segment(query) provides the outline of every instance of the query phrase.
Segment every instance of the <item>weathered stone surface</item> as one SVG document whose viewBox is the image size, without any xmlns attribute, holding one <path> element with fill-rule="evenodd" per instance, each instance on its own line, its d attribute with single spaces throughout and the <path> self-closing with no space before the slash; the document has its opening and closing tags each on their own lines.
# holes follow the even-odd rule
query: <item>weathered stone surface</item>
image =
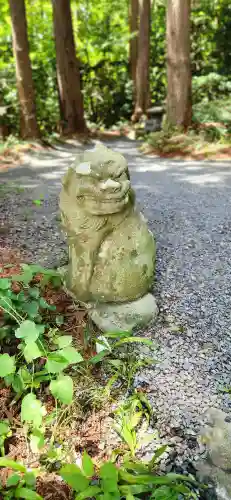
<svg viewBox="0 0 231 500">
<path fill-rule="evenodd" d="M 120 304 L 108 304 L 102 303 L 89 310 L 89 314 L 94 323 L 104 332 L 130 331 L 139 326 L 144 326 L 156 317 L 158 313 L 158 309 L 155 298 L 151 294 L 147 294 L 136 301 Z"/>
<path fill-rule="evenodd" d="M 231 470 L 231 420 L 230 416 L 222 411 L 215 408 L 211 408 L 206 415 L 207 419 L 207 425 L 202 429 L 201 434 L 201 439 L 206 446 L 208 453 L 209 458 L 214 465 L 224 470 Z"/>
<path fill-rule="evenodd" d="M 206 445 L 207 453 L 207 457 L 203 460 L 196 462 L 195 466 L 197 470 L 197 475 L 199 480 L 206 483 L 213 483 L 215 486 L 217 500 L 231 500 L 231 416 L 216 408 L 211 408 L 206 415 L 206 424 L 201 431 L 199 441 L 202 441 Z"/>
<path fill-rule="evenodd" d="M 66 286 L 80 301 L 105 302 L 123 302 L 135 300 L 147 293 L 152 283 L 155 259 L 155 245 L 153 236 L 149 230 L 143 217 L 135 208 L 135 196 L 130 184 L 128 168 L 125 158 L 121 155 L 103 146 L 98 146 L 93 150 L 86 151 L 78 156 L 75 162 L 64 177 L 63 186 L 60 198 L 60 204 L 63 226 L 68 236 L 69 256 L 69 263 L 66 278 Z"/>
<path fill-rule="evenodd" d="M 231 474 L 221 469 L 202 460 L 194 464 L 197 471 L 197 477 L 199 481 L 203 484 L 203 483 L 208 486 L 213 485 L 213 489 L 209 488 L 205 491 L 207 500 L 231 500 Z"/>
</svg>

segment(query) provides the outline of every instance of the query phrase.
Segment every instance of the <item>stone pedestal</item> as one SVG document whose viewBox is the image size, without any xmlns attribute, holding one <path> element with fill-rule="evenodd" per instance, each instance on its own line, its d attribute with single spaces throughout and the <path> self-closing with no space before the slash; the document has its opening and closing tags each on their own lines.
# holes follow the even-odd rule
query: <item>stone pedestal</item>
<svg viewBox="0 0 231 500">
<path fill-rule="evenodd" d="M 89 313 L 92 320 L 102 331 L 106 332 L 127 331 L 131 331 L 136 328 L 144 326 L 157 317 L 158 310 L 155 298 L 149 293 L 143 296 L 143 297 L 132 302 L 127 302 L 119 304 L 117 303 L 103 303 L 93 306 Z"/>
<path fill-rule="evenodd" d="M 155 263 L 155 245 L 152 233 L 148 229 L 143 216 L 137 210 L 135 206 L 135 196 L 130 184 L 130 179 L 126 161 L 123 156 L 103 146 L 98 146 L 94 149 L 86 151 L 78 156 L 64 177 L 63 186 L 60 197 L 60 205 L 63 228 L 67 234 L 69 251 L 69 263 L 65 277 L 66 287 L 79 301 L 93 305 L 90 311 L 91 318 L 104 330 L 115 329 L 117 322 L 119 331 L 130 325 L 131 329 L 147 322 L 158 312 L 154 297 L 147 295 L 152 283 Z"/>
</svg>

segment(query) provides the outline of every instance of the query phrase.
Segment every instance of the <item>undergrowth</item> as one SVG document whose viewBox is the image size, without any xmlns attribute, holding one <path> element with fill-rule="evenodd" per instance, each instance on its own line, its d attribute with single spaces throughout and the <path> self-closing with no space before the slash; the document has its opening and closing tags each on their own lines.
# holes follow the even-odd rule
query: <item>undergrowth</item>
<svg viewBox="0 0 231 500">
<path fill-rule="evenodd" d="M 88 498 L 111 500 L 142 498 L 173 500 L 198 498 L 197 485 L 193 477 L 173 474 L 158 475 L 158 464 L 167 446 L 158 449 L 149 463 L 141 463 L 136 456 L 141 444 L 138 431 L 147 429 L 153 422 L 152 408 L 144 393 L 134 391 L 134 378 L 137 371 L 152 363 L 153 359 L 138 360 L 128 347 L 135 343 L 151 344 L 150 340 L 125 332 L 100 335 L 85 326 L 83 339 L 75 339 L 71 330 L 67 333 L 65 313 L 61 314 L 49 298 L 49 290 L 60 292 L 62 285 L 59 273 L 53 270 L 46 270 L 38 266 L 21 265 L 21 273 L 0 278 L 0 339 L 1 343 L 0 366 L 0 393 L 8 390 L 6 415 L 0 422 L 0 467 L 6 468 L 7 476 L 2 482 L 1 491 L 2 498 L 17 498 L 40 499 L 37 486 L 40 475 L 53 470 L 62 477 L 69 487 L 70 498 L 81 500 Z M 71 444 L 74 436 L 70 432 L 90 412 L 96 412 L 103 407 L 111 407 L 112 402 L 116 407 L 112 416 L 114 430 L 120 438 L 121 445 L 113 450 L 110 457 L 105 458 L 102 464 L 94 461 L 85 450 L 79 465 L 75 464 L 76 454 Z M 26 451 L 25 464 L 13 460 L 8 456 L 9 440 L 20 435 L 24 441 Z M 30 467 L 36 457 L 37 467 Z"/>
<path fill-rule="evenodd" d="M 217 124 L 211 123 L 202 125 L 198 128 L 192 129 L 185 133 L 176 129 L 174 130 L 162 130 L 149 135 L 145 140 L 145 141 L 141 148 L 145 153 L 153 152 L 165 156 L 191 156 L 200 159 L 212 157 L 221 154 L 225 154 L 230 157 L 231 139 L 230 132 L 221 124 Z"/>
<path fill-rule="evenodd" d="M 213 100 L 209 101 L 205 99 L 193 106 L 193 126 L 186 132 L 178 128 L 171 127 L 164 123 L 161 131 L 156 132 L 144 137 L 144 143 L 142 147 L 143 151 L 148 152 L 154 151 L 158 154 L 166 156 L 172 156 L 177 155 L 198 157 L 199 160 L 208 157 L 212 157 L 223 153 L 230 157 L 231 139 L 231 102 L 228 97 L 226 100 Z"/>
</svg>

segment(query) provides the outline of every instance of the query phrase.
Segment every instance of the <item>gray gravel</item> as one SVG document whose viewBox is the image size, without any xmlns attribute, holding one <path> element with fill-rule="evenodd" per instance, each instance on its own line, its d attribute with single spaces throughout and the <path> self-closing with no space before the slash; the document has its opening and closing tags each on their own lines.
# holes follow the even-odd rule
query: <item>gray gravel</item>
<svg viewBox="0 0 231 500">
<path fill-rule="evenodd" d="M 136 383 L 146 388 L 149 397 L 157 411 L 158 420 L 157 424 L 162 438 L 171 439 L 183 459 L 199 453 L 196 438 L 202 415 L 210 405 L 231 411 L 231 396 L 222 393 L 220 388 L 231 385 L 231 324 L 230 320 L 231 292 L 231 163 L 197 162 L 172 161 L 139 154 L 135 143 L 128 140 L 119 140 L 110 144 L 127 157 L 139 205 L 146 216 L 157 240 L 157 273 L 153 291 L 159 303 L 160 311 L 158 322 L 146 331 L 157 342 L 155 356 L 158 361 L 154 367 L 142 373 L 137 379 Z M 22 248 L 27 254 L 29 260 L 35 260 L 46 266 L 57 265 L 66 257 L 66 246 L 60 234 L 58 217 L 58 195 L 60 188 L 60 178 L 81 146 L 69 146 L 55 150 L 26 156 L 24 165 L 0 175 L 7 188 L 0 190 L 1 217 L 8 225 L 8 232 L 0 235 L 6 244 Z M 26 188 L 23 192 L 17 193 L 12 189 L 7 193 L 10 180 Z M 34 206 L 33 201 L 41 196 L 45 199 L 41 206 Z"/>
</svg>

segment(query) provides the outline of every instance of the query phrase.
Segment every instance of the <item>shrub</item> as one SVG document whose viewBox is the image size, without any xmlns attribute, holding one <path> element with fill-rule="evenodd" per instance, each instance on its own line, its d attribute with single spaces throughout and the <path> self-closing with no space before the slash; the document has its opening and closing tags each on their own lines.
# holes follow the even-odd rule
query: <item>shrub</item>
<svg viewBox="0 0 231 500">
<path fill-rule="evenodd" d="M 199 103 L 202 101 L 208 102 L 208 103 L 212 100 L 223 98 L 229 96 L 231 92 L 231 78 L 224 76 L 214 72 L 213 72 L 206 75 L 193 77 L 192 81 L 193 99 L 193 103 Z"/>
</svg>

